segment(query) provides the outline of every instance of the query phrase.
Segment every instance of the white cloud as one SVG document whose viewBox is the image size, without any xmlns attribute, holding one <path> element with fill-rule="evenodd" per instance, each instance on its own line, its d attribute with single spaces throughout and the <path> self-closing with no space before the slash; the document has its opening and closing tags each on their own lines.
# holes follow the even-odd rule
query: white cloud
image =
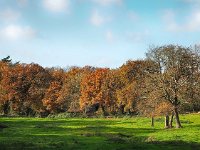
<svg viewBox="0 0 200 150">
<path fill-rule="evenodd" d="M 21 27 L 23 26 L 14 25 L 10 25 L 6 27 L 0 31 L 0 37 L 3 39 L 12 40 L 16 40 L 27 39 L 34 38 L 36 35 L 36 31 L 30 27 L 29 26 Z"/>
<path fill-rule="evenodd" d="M 188 17 L 185 17 L 183 22 L 181 23 L 180 23 L 176 20 L 176 16 L 174 12 L 172 11 L 166 11 L 164 14 L 163 18 L 165 23 L 167 27 L 167 30 L 173 32 L 191 32 L 200 31 L 200 10 L 195 10 L 197 11 L 193 11 Z"/>
<path fill-rule="evenodd" d="M 133 21 L 137 21 L 139 18 L 138 13 L 137 15 L 134 11 L 130 11 L 129 13 L 128 11 L 128 17 Z"/>
<path fill-rule="evenodd" d="M 200 10 L 198 10 L 192 13 L 192 14 L 188 19 L 188 23 L 186 25 L 186 29 L 189 31 L 200 31 Z"/>
<path fill-rule="evenodd" d="M 5 9 L 4 11 L 0 12 L 0 19 L 4 20 L 5 21 L 14 21 L 18 19 L 19 17 L 20 19 L 21 14 L 18 12 L 11 9 Z"/>
<path fill-rule="evenodd" d="M 167 10 L 164 12 L 163 19 L 164 21 L 167 26 L 167 30 L 169 31 L 176 32 L 180 30 L 180 28 L 176 22 L 175 19 L 175 13 L 171 10 Z"/>
<path fill-rule="evenodd" d="M 22 5 L 22 7 L 27 5 L 28 4 L 28 0 L 17 0 L 17 2 L 21 7 Z"/>
<path fill-rule="evenodd" d="M 198 0 L 182 0 L 185 2 L 193 4 L 200 4 L 200 1 Z"/>
<path fill-rule="evenodd" d="M 150 33 L 150 32 L 147 28 L 146 30 L 139 32 L 127 32 L 127 35 L 128 41 L 135 42 L 133 43 L 143 42 L 149 39 Z"/>
<path fill-rule="evenodd" d="M 123 3 L 121 2 L 124 0 L 92 0 L 95 2 L 101 5 L 107 6 L 108 5 L 115 4 L 119 5 Z"/>
<path fill-rule="evenodd" d="M 112 31 L 107 31 L 106 34 L 106 40 L 110 43 L 112 43 L 114 41 L 114 37 Z"/>
<path fill-rule="evenodd" d="M 44 7 L 50 11 L 55 12 L 60 12 L 67 11 L 69 10 L 70 0 L 43 0 Z"/>
<path fill-rule="evenodd" d="M 90 19 L 91 23 L 96 26 L 100 26 L 106 22 L 106 18 L 99 13 L 98 11 L 94 11 L 92 14 L 91 18 Z"/>
</svg>

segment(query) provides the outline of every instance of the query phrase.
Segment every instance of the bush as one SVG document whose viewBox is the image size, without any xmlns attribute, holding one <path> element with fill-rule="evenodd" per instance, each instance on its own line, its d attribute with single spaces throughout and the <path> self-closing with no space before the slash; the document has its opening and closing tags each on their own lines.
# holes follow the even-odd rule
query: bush
<svg viewBox="0 0 200 150">
<path fill-rule="evenodd" d="M 49 118 L 59 118 L 57 119 L 71 118 L 78 117 L 85 118 L 85 116 L 83 114 L 79 113 L 75 113 L 63 112 L 65 113 L 54 114 L 50 114 L 46 117 Z"/>
</svg>

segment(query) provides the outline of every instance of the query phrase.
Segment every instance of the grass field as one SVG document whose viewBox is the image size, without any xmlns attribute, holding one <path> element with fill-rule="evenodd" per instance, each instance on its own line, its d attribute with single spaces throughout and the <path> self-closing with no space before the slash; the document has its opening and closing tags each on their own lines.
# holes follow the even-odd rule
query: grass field
<svg viewBox="0 0 200 150">
<path fill-rule="evenodd" d="M 78 118 L 60 119 L 36 118 L 0 118 L 0 124 L 8 125 L 8 128 L 0 129 L 0 149 L 11 149 L 15 150 L 30 149 L 69 149 L 80 150 L 78 149 L 95 150 L 107 150 L 111 149 L 115 150 L 132 149 L 153 149 L 190 150 L 188 149 L 195 150 L 200 149 L 200 114 L 191 114 L 189 115 L 181 115 L 180 117 L 184 128 L 180 129 L 163 129 L 163 118 L 157 118 L 154 128 L 150 127 L 150 119 L 141 117 L 127 118 L 113 118 L 103 119 L 89 118 L 82 119 Z"/>
</svg>

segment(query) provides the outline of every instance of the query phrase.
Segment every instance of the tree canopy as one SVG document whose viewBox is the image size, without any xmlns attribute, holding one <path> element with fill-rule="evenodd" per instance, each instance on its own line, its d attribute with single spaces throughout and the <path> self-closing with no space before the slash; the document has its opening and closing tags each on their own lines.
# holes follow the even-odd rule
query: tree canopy
<svg viewBox="0 0 200 150">
<path fill-rule="evenodd" d="M 112 115 L 127 114 L 132 115 L 136 114 L 151 117 L 162 115 L 166 116 L 175 115 L 177 128 L 181 128 L 181 123 L 179 117 L 179 113 L 196 111 L 200 111 L 200 101 L 199 97 L 200 93 L 200 57 L 198 47 L 186 47 L 175 45 L 164 45 L 166 46 L 151 47 L 146 54 L 146 58 L 142 60 L 129 60 L 120 67 L 115 69 L 103 68 L 97 68 L 89 66 L 83 67 L 72 67 L 67 70 L 56 68 L 44 68 L 36 63 L 29 64 L 13 63 L 9 56 L 0 60 L 0 113 L 4 115 L 42 116 L 64 112 L 77 113 L 84 113 L 94 109 L 93 114 Z"/>
</svg>

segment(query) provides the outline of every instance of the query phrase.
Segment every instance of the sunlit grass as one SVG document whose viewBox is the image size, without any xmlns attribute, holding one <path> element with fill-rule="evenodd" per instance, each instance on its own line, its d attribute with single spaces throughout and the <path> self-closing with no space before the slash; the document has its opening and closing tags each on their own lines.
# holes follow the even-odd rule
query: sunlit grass
<svg viewBox="0 0 200 150">
<path fill-rule="evenodd" d="M 88 118 L 74 118 L 60 119 L 38 118 L 0 118 L 0 123 L 8 126 L 8 128 L 0 129 L 0 149 L 88 149 L 121 149 L 193 149 L 200 149 L 200 114 L 191 114 L 189 115 L 182 115 L 181 120 L 184 128 L 180 129 L 164 129 L 164 118 L 157 118 L 154 128 L 150 127 L 150 119 L 148 118 L 137 117 L 129 118 L 110 118 L 106 119 Z"/>
</svg>

